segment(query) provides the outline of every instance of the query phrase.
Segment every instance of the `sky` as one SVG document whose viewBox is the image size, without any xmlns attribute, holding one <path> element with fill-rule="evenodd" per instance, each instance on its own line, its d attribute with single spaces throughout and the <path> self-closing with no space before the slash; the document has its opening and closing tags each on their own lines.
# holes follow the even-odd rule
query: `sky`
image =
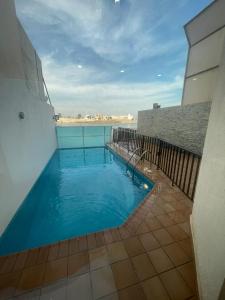
<svg viewBox="0 0 225 300">
<path fill-rule="evenodd" d="M 163 107 L 179 105 L 181 102 L 183 83 L 188 46 L 183 27 L 187 22 L 211 2 L 210 0 L 28 0 L 16 0 L 17 14 L 42 61 L 43 74 L 47 85 L 51 100 L 57 113 L 71 116 L 100 113 L 112 115 L 124 115 L 130 113 L 136 116 L 138 111 L 152 108 L 153 103 L 158 103 Z"/>
</svg>

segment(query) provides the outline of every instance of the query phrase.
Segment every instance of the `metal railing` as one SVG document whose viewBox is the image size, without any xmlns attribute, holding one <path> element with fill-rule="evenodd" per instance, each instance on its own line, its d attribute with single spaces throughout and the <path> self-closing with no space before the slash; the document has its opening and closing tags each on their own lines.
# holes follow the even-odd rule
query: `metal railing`
<svg viewBox="0 0 225 300">
<path fill-rule="evenodd" d="M 142 156 L 143 152 L 144 159 L 153 163 L 168 176 L 171 180 L 173 186 L 174 184 L 178 187 L 193 201 L 196 186 L 201 159 L 201 156 L 195 153 L 189 151 L 176 145 L 171 144 L 166 141 L 156 138 L 142 135 L 138 134 L 136 130 L 123 128 L 113 129 L 113 142 L 124 148 L 129 152 L 133 152 L 135 149 L 140 148 L 141 150 L 139 156 Z"/>
</svg>

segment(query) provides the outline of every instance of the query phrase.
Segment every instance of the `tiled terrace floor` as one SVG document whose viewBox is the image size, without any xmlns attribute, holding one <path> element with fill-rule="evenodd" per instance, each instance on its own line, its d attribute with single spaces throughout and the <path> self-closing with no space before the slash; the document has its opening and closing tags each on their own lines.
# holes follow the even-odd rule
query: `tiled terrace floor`
<svg viewBox="0 0 225 300">
<path fill-rule="evenodd" d="M 91 299 L 112 300 L 120 299 L 125 300 L 170 300 L 197 299 L 196 285 L 189 220 L 192 204 L 176 187 L 172 187 L 170 182 L 162 172 L 154 169 L 150 177 L 156 184 L 155 189 L 148 195 L 143 203 L 121 228 L 111 230 L 58 243 L 53 245 L 32 250 L 7 257 L 0 257 L 0 299 L 42 299 L 61 300 L 68 299 L 87 300 Z"/>
</svg>

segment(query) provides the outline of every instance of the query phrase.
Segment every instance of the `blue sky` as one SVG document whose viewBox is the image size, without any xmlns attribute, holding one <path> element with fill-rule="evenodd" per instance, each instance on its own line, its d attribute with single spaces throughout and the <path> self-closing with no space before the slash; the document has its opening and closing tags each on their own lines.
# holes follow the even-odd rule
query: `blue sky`
<svg viewBox="0 0 225 300">
<path fill-rule="evenodd" d="M 180 105 L 187 52 L 187 43 L 183 28 L 184 24 L 211 2 L 210 0 L 59 0 L 16 0 L 17 14 L 37 51 L 42 61 L 43 72 L 53 104 L 57 112 L 69 115 L 92 113 L 125 114 L 131 113 L 136 115 L 138 110 L 149 109 L 155 101 L 164 106 Z"/>
</svg>

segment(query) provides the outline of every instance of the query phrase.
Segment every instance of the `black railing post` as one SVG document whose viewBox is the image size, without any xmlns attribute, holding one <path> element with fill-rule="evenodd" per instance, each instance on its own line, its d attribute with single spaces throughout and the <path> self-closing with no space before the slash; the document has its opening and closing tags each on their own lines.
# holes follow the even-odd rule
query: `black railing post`
<svg viewBox="0 0 225 300">
<path fill-rule="evenodd" d="M 172 177 L 172 186 L 174 186 L 174 183 L 176 171 L 177 164 L 178 152 L 178 147 L 175 147 L 176 151 L 175 157 L 176 156 L 173 170 Z"/>
<path fill-rule="evenodd" d="M 130 129 L 120 128 L 113 130 L 113 141 L 121 144 L 122 148 L 127 148 L 128 152 L 138 150 L 137 154 L 141 157 L 141 160 L 147 159 L 153 162 L 156 166 L 158 171 L 160 169 L 172 180 L 172 185 L 176 184 L 189 198 L 193 200 L 196 185 L 201 157 L 187 150 L 175 145 L 171 144 L 156 137 L 149 137 L 139 134 L 136 130 Z"/>
<path fill-rule="evenodd" d="M 141 144 L 141 156 L 143 154 L 144 150 L 145 137 L 143 136 L 142 135 Z M 143 160 L 143 157 L 140 159 Z"/>
<path fill-rule="evenodd" d="M 159 140 L 158 152 L 157 153 L 158 158 L 157 169 L 158 171 L 160 169 L 161 157 L 161 140 Z"/>
</svg>

